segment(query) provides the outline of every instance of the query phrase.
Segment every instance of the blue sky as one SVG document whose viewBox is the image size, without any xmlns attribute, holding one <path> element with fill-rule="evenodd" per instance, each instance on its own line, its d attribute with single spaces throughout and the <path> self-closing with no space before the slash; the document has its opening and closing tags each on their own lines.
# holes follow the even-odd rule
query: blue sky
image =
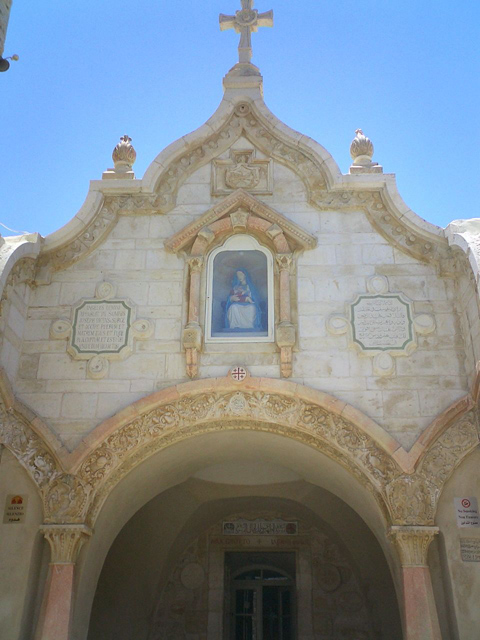
<svg viewBox="0 0 480 640">
<path fill-rule="evenodd" d="M 218 13 L 232 13 L 240 7 L 240 0 L 84 0 L 80 3 L 57 0 L 40 3 L 13 1 L 4 55 L 19 54 L 20 60 L 0 76 L 3 166 L 0 178 L 0 221 L 12 229 L 49 234 L 73 218 L 87 195 L 89 179 L 99 179 L 106 168 L 112 166 L 111 151 L 122 134 L 129 134 L 137 151 L 136 176 L 141 177 L 152 160 L 167 144 L 201 125 L 215 110 L 222 97 L 222 77 L 236 61 L 238 37 L 233 31 L 219 31 Z M 255 7 L 262 11 L 274 8 L 275 26 L 253 34 L 254 61 L 264 76 L 265 101 L 274 114 L 293 128 L 314 138 L 331 153 L 345 174 L 350 164 L 349 147 L 356 128 L 362 128 L 375 144 L 375 159 L 388 173 L 396 173 L 399 191 L 408 206 L 425 219 L 443 227 L 457 218 L 480 217 L 479 191 L 480 159 L 480 59 L 478 43 L 480 3 L 475 0 L 453 2 L 444 0 L 256 0 Z"/>
</svg>

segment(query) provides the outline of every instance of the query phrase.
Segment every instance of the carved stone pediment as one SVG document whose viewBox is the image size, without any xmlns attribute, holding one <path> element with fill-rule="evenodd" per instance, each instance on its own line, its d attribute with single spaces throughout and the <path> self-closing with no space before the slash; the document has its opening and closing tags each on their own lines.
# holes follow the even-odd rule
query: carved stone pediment
<svg viewBox="0 0 480 640">
<path fill-rule="evenodd" d="M 281 214 L 242 189 L 237 189 L 198 218 L 165 241 L 165 247 L 172 252 L 186 251 L 193 255 L 202 255 L 217 236 L 232 233 L 241 228 L 245 231 L 263 235 L 272 242 L 276 250 L 280 253 L 289 253 L 296 250 L 313 249 L 317 243 L 316 238 Z"/>
</svg>

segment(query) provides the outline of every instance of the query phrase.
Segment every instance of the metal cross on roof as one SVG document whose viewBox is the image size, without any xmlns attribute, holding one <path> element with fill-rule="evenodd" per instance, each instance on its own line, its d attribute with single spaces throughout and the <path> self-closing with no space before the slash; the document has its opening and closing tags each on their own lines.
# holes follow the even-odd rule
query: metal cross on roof
<svg viewBox="0 0 480 640">
<path fill-rule="evenodd" d="M 234 28 L 236 32 L 241 34 L 238 50 L 240 63 L 250 63 L 252 56 L 251 33 L 258 31 L 258 27 L 273 27 L 273 10 L 259 14 L 257 10 L 253 9 L 254 0 L 241 0 L 242 8 L 233 16 L 222 14 L 219 15 L 220 29 L 223 30 Z"/>
</svg>

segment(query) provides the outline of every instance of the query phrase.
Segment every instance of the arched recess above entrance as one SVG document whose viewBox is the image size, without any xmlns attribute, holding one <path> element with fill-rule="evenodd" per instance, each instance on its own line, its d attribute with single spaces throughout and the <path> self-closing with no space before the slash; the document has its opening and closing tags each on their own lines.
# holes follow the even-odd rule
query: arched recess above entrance
<svg viewBox="0 0 480 640">
<path fill-rule="evenodd" d="M 338 548 L 366 592 L 367 584 L 369 597 L 382 602 L 382 628 L 388 630 L 390 638 L 400 638 L 398 610 L 394 587 L 385 557 L 375 537 L 360 517 L 341 500 L 329 492 L 302 480 L 292 480 L 269 485 L 223 485 L 193 477 L 154 498 L 135 514 L 122 529 L 112 546 L 106 559 L 95 598 L 88 638 L 102 637 L 108 631 L 119 637 L 142 637 L 162 599 L 162 592 L 176 568 L 187 560 L 193 563 L 194 549 L 204 549 L 203 535 L 208 531 L 221 531 L 221 520 L 239 517 L 278 517 L 297 520 L 301 525 L 299 533 L 312 527 L 323 532 L 333 544 L 329 562 L 334 558 L 333 547 Z M 110 592 L 115 584 L 115 593 Z"/>
<path fill-rule="evenodd" d="M 144 460 L 119 482 L 108 496 L 100 512 L 95 525 L 95 533 L 83 550 L 79 559 L 78 598 L 75 610 L 75 625 L 79 638 L 83 638 L 85 621 L 89 619 L 93 596 L 104 560 L 116 537 L 129 520 L 148 502 L 169 489 L 187 481 L 207 467 L 239 461 L 266 461 L 288 470 L 299 477 L 298 499 L 308 498 L 301 494 L 305 487 L 320 487 L 348 505 L 369 527 L 376 537 L 393 568 L 395 561 L 390 542 L 386 537 L 387 523 L 378 503 L 367 488 L 342 466 L 322 453 L 305 444 L 274 433 L 240 429 L 208 433 L 187 439 L 162 450 Z M 325 519 L 336 517 L 334 508 L 330 505 L 325 507 Z M 182 505 L 178 504 L 174 508 L 173 518 Z M 249 495 L 249 486 L 243 488 L 244 495 Z M 352 533 L 347 523 L 345 531 Z M 280 488 L 283 483 L 275 483 Z"/>
<path fill-rule="evenodd" d="M 396 461 L 396 453 L 403 451 L 399 443 L 378 425 L 359 411 L 330 395 L 297 384 L 266 378 L 248 378 L 239 384 L 228 375 L 226 378 L 207 379 L 178 385 L 164 390 L 140 400 L 98 426 L 85 440 L 81 448 L 71 455 L 68 465 L 77 478 L 79 499 L 79 514 L 90 526 L 94 525 L 103 504 L 117 483 L 135 467 L 142 464 L 153 454 L 174 444 L 208 433 L 234 430 L 267 432 L 300 442 L 324 454 L 348 470 L 361 483 L 369 489 L 388 519 L 391 506 L 386 500 L 385 487 L 393 482 L 402 472 L 401 459 Z"/>
</svg>

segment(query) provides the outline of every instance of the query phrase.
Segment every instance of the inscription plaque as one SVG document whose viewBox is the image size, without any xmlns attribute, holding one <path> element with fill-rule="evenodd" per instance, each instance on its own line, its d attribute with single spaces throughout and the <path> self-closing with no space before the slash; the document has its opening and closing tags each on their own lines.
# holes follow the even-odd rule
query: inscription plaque
<svg viewBox="0 0 480 640">
<path fill-rule="evenodd" d="M 460 542 L 461 557 L 463 562 L 480 562 L 480 538 L 462 538 Z"/>
<path fill-rule="evenodd" d="M 79 354 L 109 354 L 118 353 L 128 345 L 131 314 L 131 308 L 122 300 L 92 300 L 83 302 L 75 311 L 73 322 L 71 345 Z"/>
<path fill-rule="evenodd" d="M 353 340 L 364 350 L 384 351 L 389 350 L 404 350 L 413 340 L 412 320 L 409 304 L 396 295 L 384 294 L 386 295 L 360 296 L 351 306 Z"/>
<path fill-rule="evenodd" d="M 298 523 L 295 521 L 287 521 L 280 519 L 269 520 L 261 519 L 250 520 L 242 519 L 232 521 L 223 521 L 223 535 L 246 536 L 250 535 L 261 536 L 298 535 Z"/>
</svg>

